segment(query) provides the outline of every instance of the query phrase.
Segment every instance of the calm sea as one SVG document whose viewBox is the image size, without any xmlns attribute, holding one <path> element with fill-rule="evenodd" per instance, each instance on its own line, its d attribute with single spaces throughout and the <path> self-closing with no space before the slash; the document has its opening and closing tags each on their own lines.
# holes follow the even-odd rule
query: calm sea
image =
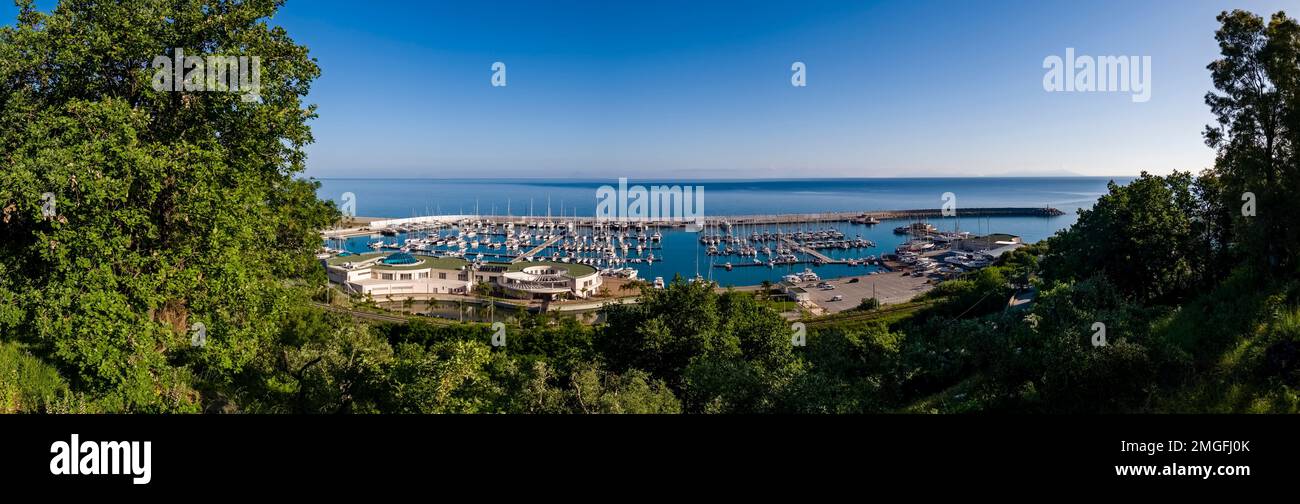
<svg viewBox="0 0 1300 504">
<path fill-rule="evenodd" d="M 954 193 L 958 207 L 1055 207 L 1066 213 L 1056 217 L 945 218 L 930 221 L 942 230 L 961 230 L 984 234 L 992 232 L 1016 234 L 1028 242 L 1040 241 L 1076 222 L 1078 209 L 1090 207 L 1107 189 L 1107 182 L 1128 183 L 1133 178 L 1070 177 L 1026 178 L 901 178 L 877 179 L 707 180 L 702 181 L 631 179 L 629 185 L 666 184 L 704 186 L 704 214 L 710 216 L 785 213 L 940 208 L 944 192 Z M 356 215 L 395 218 L 438 214 L 589 215 L 595 214 L 597 188 L 604 185 L 618 186 L 618 180 L 476 179 L 322 179 L 318 197 L 342 204 L 343 193 L 355 194 Z M 665 231 L 660 263 L 635 265 L 643 278 L 705 275 L 725 285 L 753 285 L 765 280 L 776 281 L 792 271 L 802 271 L 807 265 L 780 267 L 737 267 L 731 272 L 709 266 L 729 259 L 707 257 L 695 234 Z M 827 252 L 831 257 L 858 258 L 892 252 L 906 238 L 892 233 L 893 228 L 905 223 L 888 221 L 876 226 L 834 224 L 849 238 L 860 236 L 876 242 L 877 248 Z M 829 265 L 814 269 L 825 278 L 867 273 L 870 268 Z M 360 237 L 349 241 L 344 247 L 355 252 L 369 251 L 365 246 L 376 238 Z"/>
</svg>

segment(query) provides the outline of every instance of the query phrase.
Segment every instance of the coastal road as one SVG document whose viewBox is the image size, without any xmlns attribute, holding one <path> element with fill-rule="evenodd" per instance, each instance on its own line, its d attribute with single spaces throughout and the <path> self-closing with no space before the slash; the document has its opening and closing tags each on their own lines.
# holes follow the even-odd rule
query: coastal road
<svg viewBox="0 0 1300 504">
<path fill-rule="evenodd" d="M 331 312 L 345 314 L 360 319 L 378 322 L 404 324 L 408 322 L 412 317 L 393 314 L 382 314 L 370 312 L 359 311 L 313 302 L 312 304 L 317 307 Z M 431 320 L 434 318 L 430 317 L 427 319 Z"/>
<path fill-rule="evenodd" d="M 874 310 L 862 311 L 847 311 L 820 317 L 805 320 L 807 328 L 816 328 L 852 322 L 865 322 L 914 312 L 933 305 L 934 301 L 907 303 L 885 306 Z"/>
</svg>

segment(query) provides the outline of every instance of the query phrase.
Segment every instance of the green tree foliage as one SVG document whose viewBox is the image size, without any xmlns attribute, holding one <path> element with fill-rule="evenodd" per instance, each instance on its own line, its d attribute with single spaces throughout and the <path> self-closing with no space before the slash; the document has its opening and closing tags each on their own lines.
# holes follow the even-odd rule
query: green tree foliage
<svg viewBox="0 0 1300 504">
<path fill-rule="evenodd" d="M 404 413 L 476 413 L 491 412 L 503 391 L 498 383 L 493 380 L 488 369 L 492 361 L 491 347 L 484 343 L 472 341 L 447 341 L 433 344 L 428 347 L 412 343 L 402 344 L 397 347 L 394 365 L 390 373 L 392 406 L 389 411 Z"/>
<path fill-rule="evenodd" d="M 313 140 L 306 122 L 316 114 L 301 101 L 319 70 L 304 48 L 266 22 L 279 5 L 274 1 L 162 1 L 114 2 L 64 1 L 47 14 L 37 11 L 29 0 L 20 0 L 18 24 L 0 29 L 0 202 L 0 298 L 6 299 L 0 332 L 20 339 L 109 411 L 197 411 L 200 387 L 230 386 L 228 378 L 246 369 L 278 334 L 277 323 L 294 298 L 284 279 L 320 274 L 310 253 L 320 245 L 317 230 L 329 224 L 338 212 L 315 197 L 313 184 L 293 178 L 303 170 L 303 146 Z M 194 54 L 251 55 L 261 59 L 261 98 L 250 103 L 229 92 L 161 92 L 153 90 L 151 61 L 157 56 L 170 56 L 177 47 Z M 188 330 L 198 321 L 207 327 L 207 347 L 191 350 Z M 42 216 L 41 194 L 55 195 L 57 217 Z"/>
<path fill-rule="evenodd" d="M 639 303 L 631 305 L 617 305 L 606 308 L 606 324 L 596 336 L 595 346 L 613 370 L 641 369 L 668 380 L 673 387 L 680 387 L 682 374 L 692 360 L 719 345 L 727 344 L 717 333 L 720 320 L 716 296 L 710 287 L 701 282 L 690 283 L 682 281 L 679 276 L 662 290 L 654 289 L 643 293 Z"/>
<path fill-rule="evenodd" d="M 800 370 L 800 361 L 794 356 L 789 324 L 751 295 L 733 292 L 718 294 L 704 282 L 687 283 L 678 278 L 664 289 L 644 291 L 640 304 L 607 307 L 607 323 L 597 334 L 596 349 L 615 372 L 639 368 L 666 382 L 681 396 L 687 412 L 753 412 L 774 410 L 779 400 L 780 391 Z"/>
<path fill-rule="evenodd" d="M 345 319 L 306 307 L 296 307 L 285 317 L 276 340 L 263 347 L 254 361 L 233 379 L 233 392 L 239 394 L 237 399 L 221 394 L 205 400 L 207 411 L 216 413 L 235 406 L 244 411 L 276 413 L 323 413 L 376 412 L 387 390 L 385 381 L 393 362 L 393 351 L 387 340 L 380 337 L 366 327 L 350 323 Z"/>
<path fill-rule="evenodd" d="M 1003 359 L 1003 365 L 986 367 L 999 373 L 995 378 L 1029 396 L 1017 398 L 1038 401 L 1037 406 L 1052 411 L 1075 411 L 1086 412 L 1115 411 L 1140 402 L 1155 384 L 1154 377 L 1156 353 L 1150 346 L 1163 344 L 1148 334 L 1149 322 L 1140 307 L 1126 301 L 1127 297 L 1103 276 L 1073 285 L 1059 285 L 1043 293 L 1035 304 L 1029 324 L 1009 331 L 1008 354 L 994 357 Z"/>
<path fill-rule="evenodd" d="M 661 380 L 655 380 L 644 371 L 632 370 L 620 376 L 606 373 L 592 367 L 575 373 L 572 378 L 570 395 L 579 412 L 592 414 L 600 413 L 658 414 L 681 413 L 681 404 Z"/>
<path fill-rule="evenodd" d="M 562 315 L 521 315 L 507 321 L 505 346 L 493 346 L 490 325 L 413 322 L 372 326 L 315 309 L 308 301 L 324 278 L 312 254 L 337 211 L 314 196 L 316 185 L 299 179 L 315 110 L 301 101 L 319 71 L 305 49 L 268 22 L 279 1 L 141 0 L 133 3 L 65 1 L 47 15 L 23 0 L 17 24 L 0 31 L 0 412 L 531 413 L 864 413 L 902 411 L 1130 412 L 1135 411 L 1295 411 L 1300 408 L 1300 306 L 1297 139 L 1300 105 L 1300 27 L 1281 12 L 1266 20 L 1240 10 L 1222 14 L 1216 36 L 1223 56 L 1210 65 L 1215 87 L 1206 100 L 1218 121 L 1204 137 L 1217 154 L 1214 168 L 1199 174 L 1144 175 L 1126 186 L 1114 185 L 1075 225 L 1042 243 L 1007 254 L 994 265 L 940 284 L 899 318 L 862 322 L 862 312 L 809 331 L 805 346 L 796 346 L 790 323 L 758 296 L 675 279 L 664 289 L 641 288 L 639 303 L 606 305 L 603 323 L 592 327 Z M 179 47 L 193 54 L 256 55 L 262 63 L 261 97 L 250 102 L 231 92 L 155 92 L 149 62 Z M 191 348 L 189 329 L 198 321 L 207 327 L 207 345 Z M 1242 216 L 1243 192 L 1256 194 L 1256 216 Z M 43 216 L 40 197 L 55 194 L 58 214 Z M 1036 292 L 1034 302 L 1012 309 L 1009 297 Z M 1104 324 L 1104 345 L 1094 337 Z"/>
<path fill-rule="evenodd" d="M 1177 172 L 1164 178 L 1145 173 L 1128 185 L 1121 186 L 1111 182 L 1108 194 L 1102 196 L 1093 208 L 1080 210 L 1078 223 L 1050 239 L 1048 253 L 1044 260 L 1044 272 L 1051 280 L 1062 281 L 1080 280 L 1095 275 L 1104 275 L 1124 293 L 1145 301 L 1174 301 L 1185 297 L 1207 276 L 1203 235 L 1194 223 L 1200 209 L 1193 193 L 1191 174 Z"/>
<path fill-rule="evenodd" d="M 1271 269 L 1284 271 L 1296 265 L 1300 256 L 1300 228 L 1292 224 L 1300 206 L 1295 195 L 1300 193 L 1300 89 L 1300 24 L 1280 11 L 1267 20 L 1250 12 L 1238 10 L 1223 13 L 1217 18 L 1221 25 L 1215 35 L 1222 57 L 1209 65 L 1215 89 L 1207 94 L 1205 99 L 1216 118 L 1216 123 L 1205 128 L 1205 142 L 1218 153 L 1205 196 L 1210 207 L 1207 216 L 1217 232 L 1217 246 L 1230 248 L 1236 258 L 1262 264 Z M 1242 216 L 1243 195 L 1248 192 L 1256 196 L 1257 215 Z"/>
<path fill-rule="evenodd" d="M 895 373 L 903 338 L 903 334 L 892 332 L 882 324 L 872 324 L 857 328 L 849 329 L 837 327 L 810 335 L 804 357 L 808 364 L 808 372 L 799 374 L 784 393 L 783 410 L 798 413 L 867 413 L 883 411 L 896 397 Z"/>
<path fill-rule="evenodd" d="M 494 350 L 489 344 L 491 333 L 486 326 L 479 324 L 436 325 L 419 322 L 401 326 L 385 326 L 379 331 L 398 349 L 390 367 L 378 375 L 387 376 L 383 387 L 375 391 L 382 411 L 413 413 L 673 413 L 681 411 L 681 404 L 664 382 L 641 370 L 630 369 L 618 374 L 601 369 L 590 350 L 592 329 L 571 319 L 549 320 L 544 317 L 528 317 L 519 324 L 507 326 L 506 346 Z"/>
<path fill-rule="evenodd" d="M 944 282 L 921 297 L 932 300 L 940 299 L 946 301 L 926 311 L 926 316 L 940 316 L 950 318 L 976 317 L 1002 310 L 1014 289 L 1006 276 L 1014 271 L 1004 266 L 991 266 L 969 273 L 960 278 Z"/>
</svg>

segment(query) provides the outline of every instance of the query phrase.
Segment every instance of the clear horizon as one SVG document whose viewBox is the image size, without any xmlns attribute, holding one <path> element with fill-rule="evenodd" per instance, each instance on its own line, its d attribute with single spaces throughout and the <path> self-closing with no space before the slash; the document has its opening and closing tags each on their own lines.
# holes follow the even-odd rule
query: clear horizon
<svg viewBox="0 0 1300 504">
<path fill-rule="evenodd" d="M 1061 179 L 1078 178 L 1098 179 L 1107 178 L 1138 178 L 1140 174 L 1077 175 L 1073 174 L 1053 175 L 1034 175 L 977 175 L 963 176 L 927 175 L 905 176 L 872 176 L 786 177 L 782 176 L 735 178 L 690 178 L 668 179 L 652 177 L 627 177 L 630 182 L 647 182 L 679 180 L 728 182 L 726 181 L 746 181 L 817 180 L 827 180 L 916 179 L 978 179 L 1023 178 Z M 539 177 L 519 176 L 497 177 L 409 176 L 378 176 L 372 177 L 350 176 L 308 176 L 313 179 L 324 180 L 455 180 L 461 181 L 488 180 L 589 181 L 617 180 L 618 176 L 613 178 L 594 176 L 568 177 Z"/>
<path fill-rule="evenodd" d="M 1239 7 L 1267 16 L 1289 5 L 1279 0 L 1232 1 L 1204 0 L 1136 5 L 1112 0 L 1076 4 L 1017 1 L 988 5 L 939 0 L 894 5 L 875 2 L 789 1 L 696 3 L 673 1 L 644 5 L 585 5 L 581 2 L 464 4 L 386 3 L 360 8 L 351 2 L 289 0 L 270 23 L 282 26 L 317 59 L 322 71 L 306 101 L 319 106 L 304 176 L 319 178 L 455 178 L 472 177 L 738 179 L 871 177 L 1126 176 L 1204 170 L 1215 156 L 1200 134 L 1213 117 L 1202 99 L 1213 88 L 1206 65 L 1219 56 L 1214 36 L 1218 12 Z M 1129 92 L 1047 92 L 1044 61 L 1072 50 L 1077 55 L 1151 58 L 1150 100 L 1137 104 Z M 492 87 L 494 62 L 506 63 L 506 87 Z M 806 87 L 791 86 L 793 62 L 805 64 Z M 56 2 L 44 0 L 37 7 L 50 10 Z M 0 9 L 13 21 L 13 5 Z"/>
<path fill-rule="evenodd" d="M 1202 96 L 1213 87 L 1206 66 L 1218 56 L 1215 16 L 1224 9 L 1243 8 L 1270 15 L 1284 3 L 1203 1 L 1142 5 L 1111 1 L 1081 4 L 1022 2 L 988 5 L 953 2 L 908 3 L 780 2 L 587 6 L 573 2 L 434 6 L 397 4 L 370 10 L 289 0 L 277 19 L 321 61 L 322 73 L 309 100 L 321 106 L 305 174 L 316 177 L 464 178 L 473 177 L 730 179 L 878 177 L 1115 176 L 1202 170 L 1213 164 L 1213 151 L 1203 144 L 1201 130 L 1213 120 Z M 1151 56 L 1151 100 L 1135 104 L 1126 93 L 1046 93 L 1043 60 L 1069 48 L 1080 54 Z M 807 87 L 791 86 L 791 64 L 797 60 L 806 64 Z M 492 63 L 506 63 L 506 87 L 491 87 Z M 376 67 L 391 78 L 373 82 Z"/>
</svg>

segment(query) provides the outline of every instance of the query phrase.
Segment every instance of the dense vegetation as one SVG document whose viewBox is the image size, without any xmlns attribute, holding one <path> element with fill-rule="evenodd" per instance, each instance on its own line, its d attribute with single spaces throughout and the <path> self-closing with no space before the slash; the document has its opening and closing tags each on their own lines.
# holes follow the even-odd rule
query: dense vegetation
<svg viewBox="0 0 1300 504">
<path fill-rule="evenodd" d="M 1206 100 L 1219 121 L 1204 134 L 1218 160 L 1205 172 L 1142 177 L 1125 186 L 1116 185 L 1068 231 L 1003 257 L 996 265 L 942 284 L 906 310 L 863 309 L 808 323 L 806 346 L 792 345 L 792 329 L 767 300 L 678 281 L 663 290 L 646 289 L 639 304 L 607 307 L 603 324 L 591 327 L 561 316 L 524 316 L 508 324 L 506 346 L 492 347 L 490 327 L 478 324 L 365 325 L 308 304 L 323 279 L 310 254 L 337 211 L 314 197 L 312 184 L 299 180 L 313 109 L 300 102 L 318 71 L 306 50 L 266 23 L 278 2 L 173 1 L 64 2 L 48 16 L 23 3 L 18 26 L 0 30 L 0 286 L 0 411 L 473 413 L 970 412 L 1295 412 L 1300 406 L 1300 232 L 1300 156 L 1300 26 L 1280 13 L 1267 20 L 1239 10 L 1219 16 L 1222 58 L 1209 65 L 1216 88 Z M 231 94 L 155 92 L 147 62 L 177 46 L 224 54 L 261 54 L 264 62 L 262 99 L 248 104 Z M 189 328 L 197 320 L 209 328 L 206 347 L 189 347 Z M 58 195 L 58 216 L 44 218 L 38 197 L 46 191 Z M 1242 211 L 1244 193 L 1254 194 L 1255 215 Z M 1027 306 L 1008 308 L 1011 296 L 1035 297 Z M 1105 345 L 1095 344 L 1097 323 L 1105 324 Z"/>
</svg>

